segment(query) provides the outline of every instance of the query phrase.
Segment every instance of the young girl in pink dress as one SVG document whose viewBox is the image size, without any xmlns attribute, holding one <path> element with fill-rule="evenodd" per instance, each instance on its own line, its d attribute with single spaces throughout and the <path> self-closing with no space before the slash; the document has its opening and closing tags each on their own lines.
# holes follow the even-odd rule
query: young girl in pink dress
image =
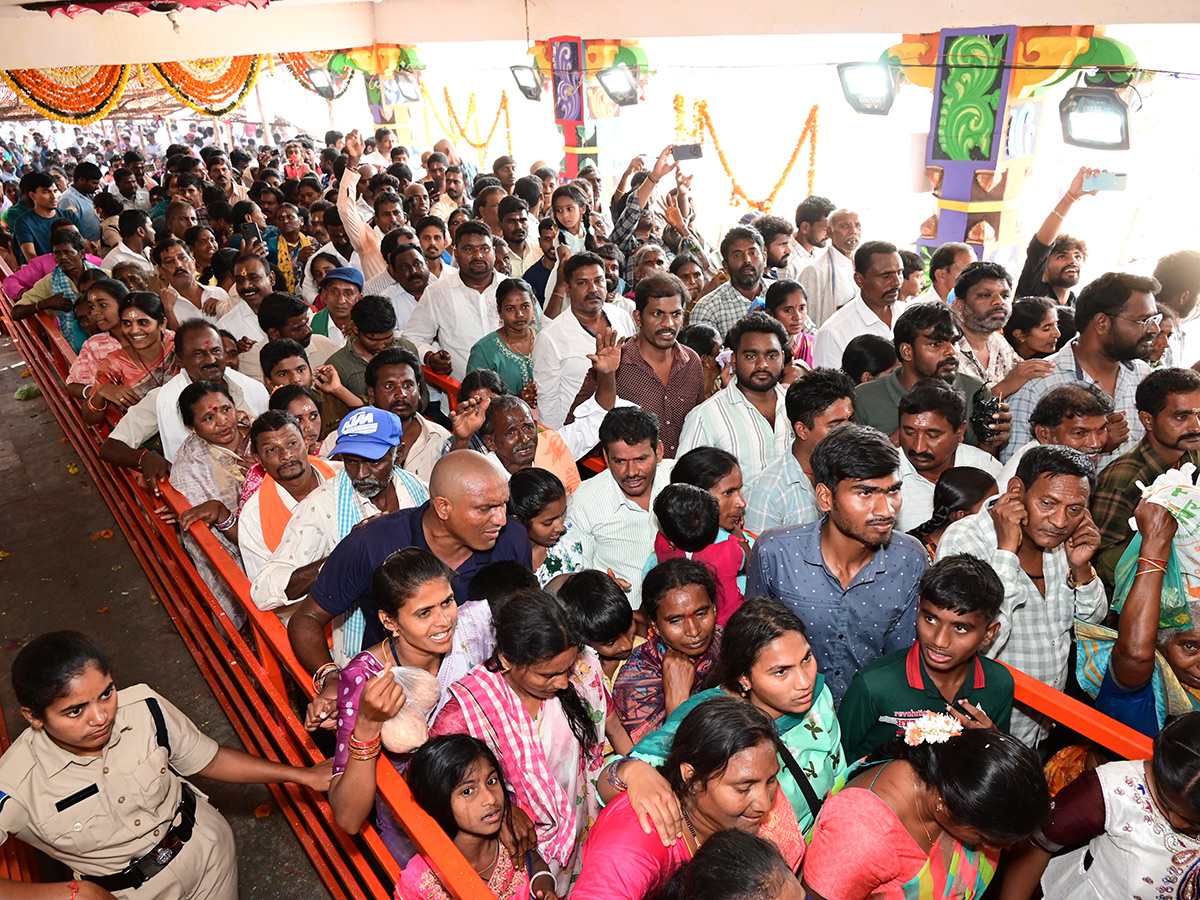
<svg viewBox="0 0 1200 900">
<path fill-rule="evenodd" d="M 501 827 L 512 813 L 497 757 L 482 740 L 462 734 L 433 738 L 415 753 L 408 769 L 407 780 L 415 801 L 442 827 L 498 900 L 556 900 L 553 875 L 540 855 L 534 852 L 526 859 L 514 860 L 500 838 Z M 395 891 L 395 900 L 450 900 L 450 895 L 423 856 L 417 854 L 403 870 Z"/>
</svg>

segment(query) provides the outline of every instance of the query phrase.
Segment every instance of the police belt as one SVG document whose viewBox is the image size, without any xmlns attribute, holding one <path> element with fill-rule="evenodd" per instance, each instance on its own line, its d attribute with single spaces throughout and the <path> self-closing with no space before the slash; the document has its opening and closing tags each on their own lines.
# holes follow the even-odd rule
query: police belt
<svg viewBox="0 0 1200 900">
<path fill-rule="evenodd" d="M 183 783 L 182 788 L 182 799 L 176 811 L 181 823 L 170 828 L 160 842 L 145 855 L 135 860 L 123 871 L 105 876 L 85 876 L 86 880 L 94 883 L 110 892 L 139 888 L 166 867 L 181 851 L 186 842 L 191 838 L 196 819 L 196 796 L 189 784 Z"/>
</svg>

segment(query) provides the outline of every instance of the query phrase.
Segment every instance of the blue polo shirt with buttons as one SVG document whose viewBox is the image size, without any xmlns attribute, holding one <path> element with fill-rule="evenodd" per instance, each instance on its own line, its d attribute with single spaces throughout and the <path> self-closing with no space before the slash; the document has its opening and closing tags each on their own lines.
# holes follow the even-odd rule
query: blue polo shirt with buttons
<svg viewBox="0 0 1200 900">
<path fill-rule="evenodd" d="M 856 671 L 887 653 L 910 647 L 915 640 L 915 621 L 919 580 L 930 563 L 922 544 L 907 534 L 895 533 L 888 546 L 879 549 L 845 589 L 826 563 L 821 552 L 821 529 L 823 521 L 769 530 L 760 536 L 749 557 L 746 596 L 768 595 L 777 598 L 798 615 L 805 624 L 817 661 L 836 703 L 840 703 Z"/>
</svg>

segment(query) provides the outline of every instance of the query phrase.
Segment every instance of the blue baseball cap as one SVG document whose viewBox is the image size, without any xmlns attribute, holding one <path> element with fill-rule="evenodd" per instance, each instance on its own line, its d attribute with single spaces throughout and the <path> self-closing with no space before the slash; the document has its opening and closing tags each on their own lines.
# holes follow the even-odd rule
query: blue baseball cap
<svg viewBox="0 0 1200 900">
<path fill-rule="evenodd" d="M 321 281 L 320 288 L 322 289 L 330 282 L 336 280 L 344 281 L 353 284 L 361 291 L 364 286 L 364 281 L 362 273 L 357 269 L 350 267 L 339 267 L 329 271 L 327 275 Z"/>
<path fill-rule="evenodd" d="M 365 406 L 352 411 L 342 419 L 337 431 L 337 442 L 330 452 L 331 457 L 346 453 L 377 461 L 400 443 L 402 432 L 401 420 L 394 413 L 370 406 Z"/>
</svg>

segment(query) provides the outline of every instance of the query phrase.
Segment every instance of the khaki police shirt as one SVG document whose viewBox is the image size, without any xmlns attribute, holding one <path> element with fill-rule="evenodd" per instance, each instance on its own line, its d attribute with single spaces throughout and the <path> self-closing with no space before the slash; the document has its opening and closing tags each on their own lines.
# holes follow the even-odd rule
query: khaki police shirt
<svg viewBox="0 0 1200 900">
<path fill-rule="evenodd" d="M 204 769 L 216 755 L 220 745 L 203 733 L 179 710 L 144 684 L 119 691 L 116 719 L 110 740 L 100 756 L 76 756 L 55 745 L 43 731 L 28 727 L 0 758 L 0 843 L 11 834 L 71 867 L 78 875 L 106 875 L 119 872 L 155 847 L 169 828 L 181 799 L 182 778 Z M 170 750 L 160 746 L 148 699 L 156 699 L 165 723 Z"/>
</svg>

